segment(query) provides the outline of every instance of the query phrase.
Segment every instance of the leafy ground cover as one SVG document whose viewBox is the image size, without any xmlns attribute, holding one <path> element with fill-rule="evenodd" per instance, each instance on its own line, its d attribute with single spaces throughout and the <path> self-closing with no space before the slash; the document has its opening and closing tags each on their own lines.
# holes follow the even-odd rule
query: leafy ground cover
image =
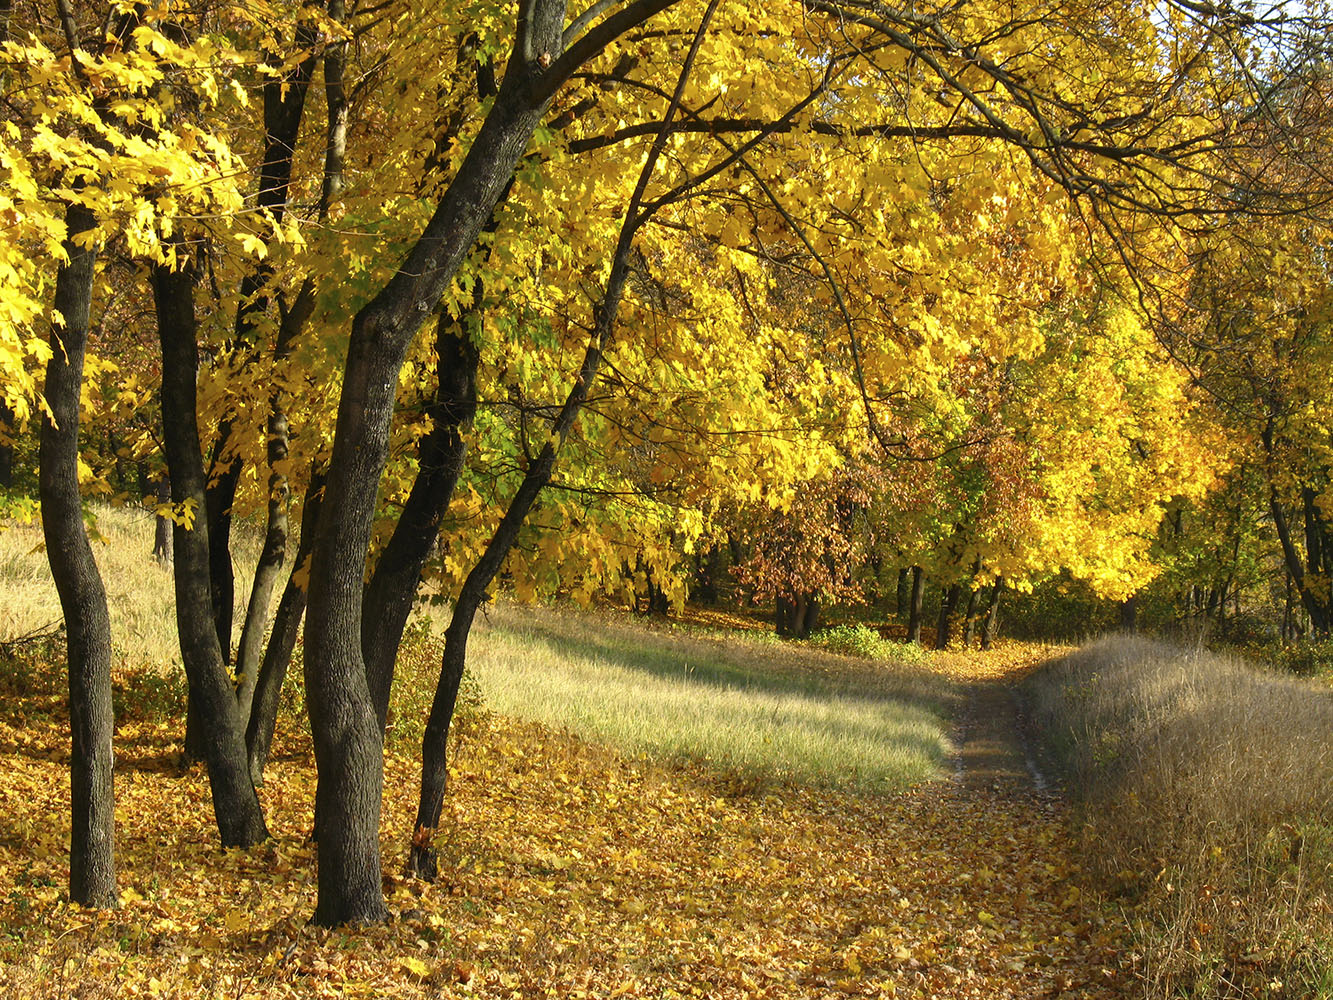
<svg viewBox="0 0 1333 1000">
<path fill-rule="evenodd" d="M 1087 892 L 1059 804 L 1000 781 L 934 780 L 893 794 L 830 787 L 684 757 L 610 748 L 545 725 L 473 710 L 458 736 L 441 847 L 443 878 L 433 886 L 396 878 L 415 808 L 416 756 L 407 739 L 390 742 L 383 845 L 395 922 L 381 928 L 331 932 L 306 926 L 315 901 L 309 816 L 314 774 L 298 714 L 285 715 L 264 797 L 274 838 L 255 850 L 222 852 L 215 847 L 204 775 L 174 763 L 180 719 L 125 677 L 117 737 L 122 909 L 98 914 L 64 903 L 67 758 L 62 685 L 54 656 L 31 649 L 5 663 L 0 715 L 0 975 L 13 997 L 184 996 L 226 997 L 649 996 L 1104 996 L 1122 980 L 1116 924 Z M 839 678 L 831 660 L 815 685 L 854 684 L 858 665 Z M 554 633 L 570 625 L 548 611 L 528 623 Z M 941 661 L 938 669 L 961 676 L 966 660 Z M 606 641 L 623 642 L 631 624 L 611 627 Z M 1002 674 L 999 656 L 977 662 L 992 675 Z"/>
</svg>

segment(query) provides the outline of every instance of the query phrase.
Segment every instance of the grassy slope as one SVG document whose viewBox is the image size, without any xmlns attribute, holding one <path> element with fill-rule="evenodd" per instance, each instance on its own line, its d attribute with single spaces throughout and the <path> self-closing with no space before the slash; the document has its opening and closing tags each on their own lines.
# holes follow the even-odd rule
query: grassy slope
<svg viewBox="0 0 1333 1000">
<path fill-rule="evenodd" d="M 1105 639 L 1068 656 L 1035 675 L 1031 683 L 1036 713 L 1068 771 L 1070 792 L 1082 802 L 1089 853 L 1103 882 L 1117 887 L 1138 933 L 1147 981 L 1154 995 L 1177 991 L 1200 996 L 1333 996 L 1333 701 L 1328 683 L 1263 672 L 1235 659 L 1124 637 Z"/>
<path fill-rule="evenodd" d="M 668 630 L 648 630 L 627 616 L 503 608 L 478 632 L 471 663 L 486 704 L 498 712 L 570 729 L 583 737 L 661 759 L 700 758 L 736 771 L 825 785 L 894 790 L 934 777 L 945 748 L 941 719 L 948 689 L 938 677 L 924 671 L 858 661 L 811 649 L 752 639 L 704 637 Z"/>
</svg>

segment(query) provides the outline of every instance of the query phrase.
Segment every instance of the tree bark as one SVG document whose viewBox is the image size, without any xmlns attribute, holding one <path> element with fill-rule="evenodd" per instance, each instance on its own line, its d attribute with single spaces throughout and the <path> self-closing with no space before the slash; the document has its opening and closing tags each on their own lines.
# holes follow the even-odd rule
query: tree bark
<svg viewBox="0 0 1333 1000">
<path fill-rule="evenodd" d="M 961 598 L 961 586 L 955 583 L 945 591 L 937 624 L 935 649 L 946 649 L 952 639 L 952 633 L 953 619 L 959 602 Z"/>
<path fill-rule="evenodd" d="M 923 614 L 922 610 L 924 586 L 924 576 L 922 568 L 918 566 L 912 568 L 912 581 L 909 605 L 908 632 L 908 642 L 920 644 Z"/>
<path fill-rule="evenodd" d="M 441 313 L 437 329 L 437 391 L 428 412 L 433 426 L 419 444 L 419 470 L 396 526 L 378 561 L 364 597 L 362 647 L 374 706 L 381 731 L 385 728 L 397 654 L 404 629 L 414 602 L 421 573 L 463 469 L 467 450 L 466 436 L 475 415 L 477 403 L 476 375 L 480 357 L 464 325 Z"/>
<path fill-rule="evenodd" d="M 596 309 L 594 330 L 577 377 L 538 456 L 532 461 L 493 538 L 463 584 L 446 634 L 441 673 L 423 739 L 421 795 L 408 864 L 409 871 L 428 879 L 435 878 L 437 866 L 432 840 L 439 823 L 447 780 L 447 739 L 466 659 L 466 645 L 475 613 L 513 544 L 530 509 L 550 479 L 559 447 L 567 438 L 599 372 L 606 347 L 614 331 L 628 273 L 628 262 L 636 231 L 652 213 L 639 211 L 645 191 L 667 141 L 669 125 L 679 105 L 703 35 L 720 0 L 711 0 L 680 73 L 670 107 L 628 203 L 600 306 Z"/>
<path fill-rule="evenodd" d="M 895 615 L 901 621 L 905 620 L 909 590 L 909 582 L 910 570 L 906 567 L 898 569 L 895 593 Z"/>
<path fill-rule="evenodd" d="M 158 512 L 155 516 L 155 526 L 153 556 L 163 566 L 170 566 L 173 557 L 172 536 L 172 518 Z M 155 498 L 159 506 L 168 504 L 170 500 L 170 485 L 169 478 L 165 472 L 157 480 L 154 487 Z"/>
<path fill-rule="evenodd" d="M 1310 619 L 1312 631 L 1321 638 L 1328 636 L 1329 624 L 1327 609 L 1308 585 L 1304 566 L 1294 544 L 1284 510 L 1279 502 L 1275 491 L 1270 490 L 1270 509 L 1282 549 L 1285 563 L 1302 604 Z"/>
<path fill-rule="evenodd" d="M 997 635 L 999 606 L 1002 592 L 1003 582 L 998 577 L 991 592 L 981 638 L 981 650 L 989 650 L 992 646 L 993 642 Z"/>
<path fill-rule="evenodd" d="M 964 631 L 963 644 L 965 649 L 969 649 L 975 644 L 978 622 L 977 609 L 979 601 L 979 589 L 974 585 L 969 585 L 968 590 L 968 597 L 965 609 Z"/>
<path fill-rule="evenodd" d="M 104 587 L 86 534 L 78 478 L 79 409 L 95 268 L 95 250 L 76 241 L 96 225 L 90 210 L 72 204 L 66 210 L 67 237 L 64 246 L 70 260 L 57 271 L 54 306 L 62 314 L 65 326 L 51 333 L 52 357 L 47 366 L 44 395 L 52 414 L 43 417 L 39 445 L 39 494 L 46 551 L 66 625 L 71 739 L 71 812 L 70 899 L 91 907 L 115 907 L 117 898 L 114 856 L 113 717 L 110 670 L 111 650 L 109 615 Z"/>
<path fill-rule="evenodd" d="M 193 279 L 189 272 L 158 265 L 152 268 L 152 282 L 162 353 L 162 401 L 167 463 L 171 480 L 173 505 L 193 521 L 188 526 L 178 518 L 174 531 L 176 616 L 182 657 L 189 682 L 190 695 L 200 719 L 204 757 L 207 762 L 217 824 L 223 846 L 249 846 L 268 837 L 255 789 L 249 778 L 242 720 L 214 625 L 210 575 L 209 540 L 206 522 L 205 478 L 196 417 L 198 357 L 193 298 Z"/>
<path fill-rule="evenodd" d="M 1122 601 L 1120 609 L 1120 630 L 1127 632 L 1137 632 L 1137 594 Z"/>
<path fill-rule="evenodd" d="M 255 205 L 279 223 L 284 220 L 304 109 L 317 57 L 313 52 L 283 76 L 267 78 L 262 91 L 265 132 Z M 242 470 L 241 460 L 234 452 L 235 425 L 228 419 L 222 422 L 212 457 L 207 497 L 211 591 L 213 595 L 215 624 L 224 661 L 231 664 L 235 586 L 230 544 L 232 509 Z M 249 601 L 237 661 L 242 683 L 237 693 L 245 715 L 252 695 L 264 621 L 255 622 L 257 604 L 263 619 L 285 554 L 285 476 L 271 476 L 268 526 Z M 270 297 L 267 290 L 273 269 L 262 261 L 246 272 L 241 281 L 233 341 L 240 350 L 250 350 L 254 324 L 270 310 Z M 286 454 L 286 417 L 275 389 L 268 424 L 270 470 L 276 453 Z M 312 51 L 317 39 L 308 25 L 296 28 L 296 44 Z M 276 523 L 273 506 L 275 490 L 282 497 Z M 280 362 L 285 352 L 280 342 L 274 360 Z M 249 664 L 240 663 L 248 653 Z M 263 587 L 268 592 L 255 595 Z"/>
<path fill-rule="evenodd" d="M 306 687 L 319 779 L 317 795 L 319 886 L 315 922 L 325 925 L 384 920 L 379 841 L 382 776 L 382 741 L 362 650 L 362 585 L 379 481 L 385 463 L 397 381 L 410 341 L 473 245 L 544 115 L 546 99 L 531 99 L 545 62 L 561 50 L 564 3 L 527 0 L 521 6 L 515 46 L 497 95 L 454 180 L 441 199 L 429 224 L 393 278 L 354 318 L 344 373 L 324 504 L 313 557 L 306 631 Z"/>
<path fill-rule="evenodd" d="M 289 667 L 305 609 L 307 588 L 298 581 L 303 569 L 308 572 L 324 477 L 313 469 L 304 502 L 297 553 L 275 616 L 251 703 L 246 733 L 246 743 L 249 773 L 255 788 L 262 787 L 275 728 L 282 687 Z"/>
<path fill-rule="evenodd" d="M 0 399 L 0 487 L 9 489 L 13 484 L 13 467 L 14 439 L 18 429 L 15 414 L 4 401 Z"/>
</svg>

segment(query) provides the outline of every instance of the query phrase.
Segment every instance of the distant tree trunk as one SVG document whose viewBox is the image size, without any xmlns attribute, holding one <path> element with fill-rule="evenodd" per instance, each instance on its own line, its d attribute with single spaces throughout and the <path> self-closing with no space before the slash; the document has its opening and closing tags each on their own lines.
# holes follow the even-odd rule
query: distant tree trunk
<svg viewBox="0 0 1333 1000">
<path fill-rule="evenodd" d="M 231 680 L 215 633 L 209 571 L 209 540 L 206 522 L 205 478 L 196 417 L 198 364 L 192 274 L 155 265 L 151 277 L 162 351 L 162 401 L 167 463 L 172 486 L 172 500 L 177 509 L 191 511 L 195 518 L 189 526 L 179 522 L 174 525 L 175 588 L 177 629 L 191 697 L 199 717 L 219 833 L 223 846 L 249 846 L 267 838 L 267 832 L 248 768 L 242 721 Z"/>
<path fill-rule="evenodd" d="M 900 621 L 905 620 L 907 612 L 907 605 L 909 589 L 909 568 L 903 567 L 898 570 L 895 594 L 895 614 Z"/>
<path fill-rule="evenodd" d="M 14 438 L 17 433 L 18 428 L 16 416 L 6 403 L 0 398 L 0 488 L 10 488 L 13 484 L 13 464 Z"/>
<path fill-rule="evenodd" d="M 936 649 L 944 649 L 951 643 L 953 620 L 961 595 L 961 586 L 955 583 L 945 591 L 944 598 L 941 605 L 936 634 Z"/>
<path fill-rule="evenodd" d="M 1127 632 L 1137 632 L 1137 595 L 1133 595 L 1121 602 L 1119 617 L 1120 630 Z"/>
<path fill-rule="evenodd" d="M 978 556 L 973 564 L 972 577 L 967 585 L 968 597 L 964 615 L 964 633 L 963 644 L 965 649 L 969 649 L 974 645 L 977 629 L 977 607 L 979 599 L 979 591 L 976 579 L 982 568 L 982 559 Z"/>
<path fill-rule="evenodd" d="M 155 527 L 153 556 L 162 566 L 170 566 L 173 556 L 172 540 L 173 534 L 173 519 L 159 512 L 155 516 Z M 160 507 L 170 503 L 170 483 L 168 475 L 164 472 L 157 480 L 154 488 L 156 502 Z"/>
<path fill-rule="evenodd" d="M 70 897 L 74 902 L 93 907 L 113 907 L 117 901 L 114 855 L 114 802 L 112 761 L 113 715 L 110 671 L 111 651 L 109 615 L 104 587 L 86 534 L 78 478 L 80 400 L 95 268 L 95 251 L 74 241 L 96 225 L 90 210 L 71 204 L 66 212 L 68 262 L 57 270 L 54 303 L 65 323 L 51 333 L 52 356 L 47 365 L 44 394 L 51 413 L 42 417 L 39 448 L 39 494 L 46 551 L 66 625 L 71 738 L 71 814 Z"/>
<path fill-rule="evenodd" d="M 711 545 L 704 551 L 696 552 L 695 584 L 690 597 L 706 605 L 716 605 L 720 598 L 719 584 L 723 576 L 722 549 L 717 545 Z"/>
<path fill-rule="evenodd" d="M 985 618 L 981 639 L 981 650 L 989 650 L 992 646 L 998 630 L 998 614 L 1003 584 L 1002 579 L 997 578 L 992 589 Z"/>
<path fill-rule="evenodd" d="M 309 571 L 309 559 L 314 540 L 323 481 L 322 475 L 313 469 L 303 507 L 298 549 L 274 619 L 268 643 L 258 676 L 246 730 L 246 743 L 249 773 L 255 788 L 262 787 L 275 728 L 282 687 L 289 667 L 306 605 L 306 589 L 298 583 L 298 574 Z"/>
<path fill-rule="evenodd" d="M 804 614 L 799 625 L 799 637 L 808 638 L 817 630 L 820 604 L 817 594 L 811 593 L 804 597 Z"/>
<path fill-rule="evenodd" d="M 775 609 L 774 618 L 775 630 L 778 636 L 785 638 L 792 635 L 794 631 L 793 624 L 793 608 L 791 602 L 783 595 L 779 594 L 775 598 Z"/>
<path fill-rule="evenodd" d="M 1283 553 L 1287 569 L 1304 608 L 1310 619 L 1312 631 L 1320 638 L 1327 636 L 1329 631 L 1328 609 L 1321 599 L 1308 585 L 1305 568 L 1295 547 L 1284 511 L 1274 490 L 1270 496 L 1270 508 Z"/>
<path fill-rule="evenodd" d="M 919 644 L 921 640 L 923 595 L 924 587 L 924 576 L 922 568 L 918 566 L 912 568 L 912 582 L 910 600 L 908 627 L 908 642 Z"/>
<path fill-rule="evenodd" d="M 978 618 L 979 591 L 974 584 L 968 588 L 968 598 L 965 608 L 965 615 L 963 645 L 965 649 L 969 649 L 974 645 L 977 633 Z"/>
<path fill-rule="evenodd" d="M 1286 574 L 1286 604 L 1282 611 L 1282 642 L 1287 643 L 1296 637 L 1296 618 L 1293 614 L 1293 595 L 1292 574 L 1289 570 Z"/>
</svg>

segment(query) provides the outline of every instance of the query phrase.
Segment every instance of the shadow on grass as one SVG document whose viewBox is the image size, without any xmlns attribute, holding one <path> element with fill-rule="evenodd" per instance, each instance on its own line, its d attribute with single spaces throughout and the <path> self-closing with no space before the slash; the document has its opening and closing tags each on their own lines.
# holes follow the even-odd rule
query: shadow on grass
<svg viewBox="0 0 1333 1000">
<path fill-rule="evenodd" d="M 507 613 L 490 627 L 494 636 L 517 643 L 541 643 L 561 657 L 587 660 L 644 673 L 654 677 L 722 690 L 826 699 L 837 698 L 899 703 L 940 716 L 948 715 L 952 697 L 946 682 L 932 674 L 903 667 L 848 664 L 820 652 L 783 644 L 764 645 L 743 652 L 727 648 L 724 639 L 667 636 L 621 624 L 600 624 L 596 634 L 576 614 L 559 618 L 550 613 L 540 617 Z"/>
</svg>

